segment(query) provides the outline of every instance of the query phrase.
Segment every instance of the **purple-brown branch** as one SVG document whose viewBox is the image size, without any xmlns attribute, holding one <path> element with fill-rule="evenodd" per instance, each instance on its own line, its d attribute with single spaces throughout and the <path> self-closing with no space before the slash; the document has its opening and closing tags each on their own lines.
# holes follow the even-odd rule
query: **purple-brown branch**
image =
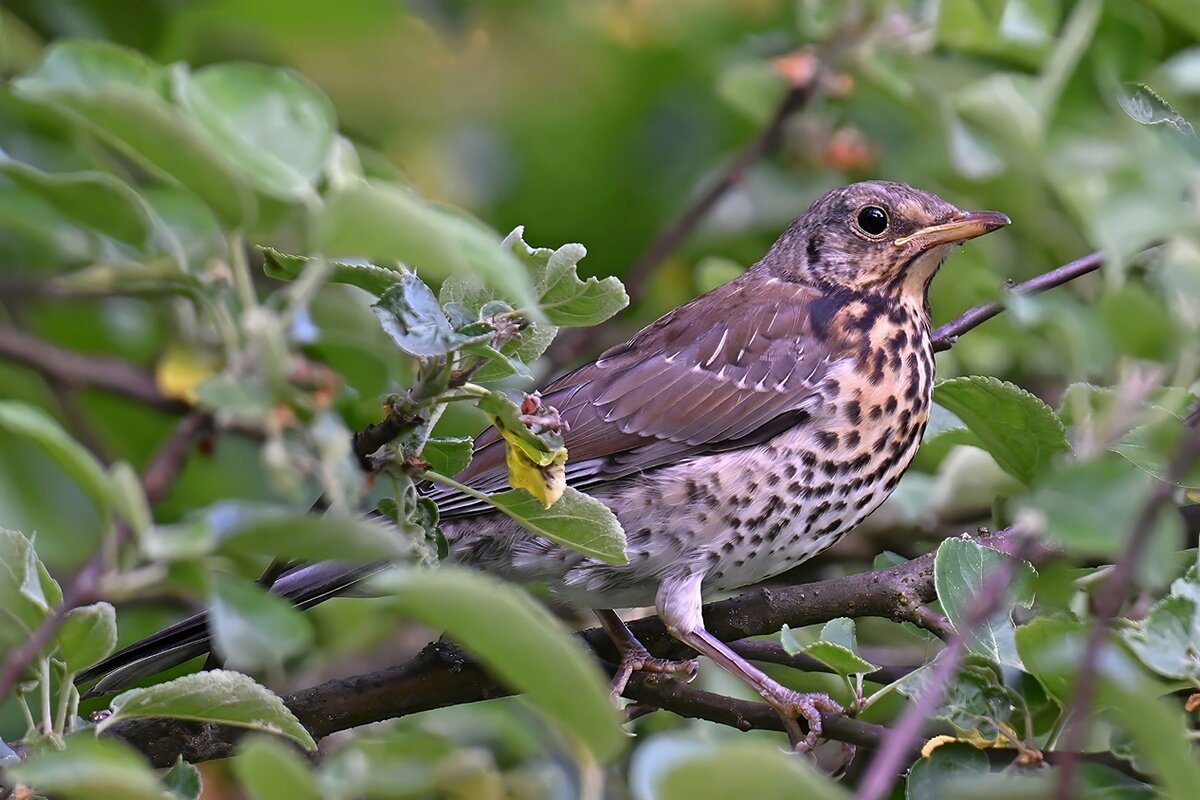
<svg viewBox="0 0 1200 800">
<path fill-rule="evenodd" d="M 1093 625 L 1081 657 L 1074 694 L 1063 713 L 1065 725 L 1064 751 L 1074 753 L 1085 743 L 1087 731 L 1087 716 L 1097 688 L 1099 655 L 1109 639 L 1111 621 L 1117 617 L 1133 583 L 1137 568 L 1156 528 L 1156 523 L 1163 509 L 1170 501 L 1179 481 L 1200 456 L 1200 432 L 1196 429 L 1200 420 L 1200 407 L 1186 419 L 1187 435 L 1162 476 L 1139 511 L 1125 548 L 1095 601 Z M 1065 758 L 1057 779 L 1055 796 L 1064 800 L 1074 799 L 1074 779 L 1078 758 L 1073 755 Z"/>
<path fill-rule="evenodd" d="M 147 406 L 170 413 L 182 413 L 188 410 L 188 405 L 182 401 L 166 396 L 149 373 L 125 360 L 106 356 L 87 356 L 55 345 L 8 326 L 0 326 L 0 357 L 28 366 L 60 385 L 72 387 L 91 387 L 129 398 Z"/>
<path fill-rule="evenodd" d="M 1103 253 L 1095 252 L 1012 287 L 1010 291 L 1014 294 L 1034 295 L 1056 287 L 1099 269 L 1103 263 Z M 932 334 L 933 349 L 937 352 L 949 349 L 960 336 L 1001 313 L 1006 307 L 997 301 L 978 305 L 937 329 Z"/>
</svg>

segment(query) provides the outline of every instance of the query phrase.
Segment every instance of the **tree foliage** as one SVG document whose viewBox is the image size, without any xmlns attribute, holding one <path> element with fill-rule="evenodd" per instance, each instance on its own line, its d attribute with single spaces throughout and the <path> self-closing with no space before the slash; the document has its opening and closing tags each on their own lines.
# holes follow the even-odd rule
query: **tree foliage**
<svg viewBox="0 0 1200 800">
<path fill-rule="evenodd" d="M 1189 798 L 1200 778 L 1193 747 L 1200 683 L 1200 616 L 1195 544 L 1197 328 L 1200 324 L 1200 161 L 1191 123 L 1200 90 L 1200 28 L 1186 2 L 700 2 L 683 14 L 672 3 L 388 4 L 138 2 L 138 16 L 95 1 L 14 2 L 0 12 L 0 788 L 21 784 L 56 797 L 198 798 L 203 775 L 230 777 L 251 797 L 594 796 L 603 784 L 639 798 L 766 796 L 951 798 L 984 794 Z M 935 414 L 915 464 L 890 502 L 841 547 L 781 579 L 789 585 L 874 569 L 899 600 L 745 640 L 788 686 L 834 693 L 861 725 L 832 731 L 861 750 L 841 784 L 826 775 L 842 755 L 831 743 L 811 762 L 779 754 L 779 734 L 732 729 L 724 676 L 702 669 L 702 691 L 638 682 L 665 710 L 620 726 L 600 661 L 536 595 L 448 566 L 437 506 L 416 489 L 423 480 L 450 484 L 471 459 L 470 437 L 491 424 L 506 443 L 511 490 L 481 497 L 537 534 L 613 564 L 626 560 L 624 533 L 606 506 L 565 484 L 562 430 L 533 390 L 544 378 L 746 267 L 824 188 L 871 175 L 910 182 L 965 206 L 1004 210 L 1015 225 L 954 255 L 930 296 L 937 323 L 993 300 L 1005 310 L 939 355 Z M 471 705 L 461 683 L 431 712 L 354 731 L 312 763 L 296 753 L 319 743 L 284 698 L 325 678 L 409 659 L 435 628 L 522 699 Z M 203 606 L 226 669 L 173 674 L 110 699 L 81 700 L 74 676 L 193 606 Z M 254 582 L 273 559 L 381 561 L 368 598 L 337 600 L 303 613 Z M 150 718 L 236 727 L 246 733 L 228 764 L 155 771 L 123 732 Z M 1037 295 L 1005 288 L 1096 250 L 1101 273 Z M 889 739 L 912 735 L 894 769 L 882 769 Z M 922 573 L 929 598 L 894 576 Z M 901 733 L 923 701 L 929 722 Z M 463 659 L 439 675 L 477 675 Z"/>
</svg>

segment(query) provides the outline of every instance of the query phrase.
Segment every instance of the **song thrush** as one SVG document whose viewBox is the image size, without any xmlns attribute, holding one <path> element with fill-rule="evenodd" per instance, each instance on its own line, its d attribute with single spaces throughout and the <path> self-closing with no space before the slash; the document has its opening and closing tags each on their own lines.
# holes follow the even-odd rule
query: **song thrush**
<svg viewBox="0 0 1200 800">
<path fill-rule="evenodd" d="M 778 574 L 830 547 L 880 505 L 897 484 L 918 448 L 929 415 L 934 369 L 927 290 L 951 246 L 1008 225 L 1008 217 L 992 211 L 963 212 L 934 195 L 900 184 L 872 180 L 829 191 L 791 224 L 762 260 L 742 275 L 662 317 L 629 340 L 543 389 L 543 402 L 558 409 L 567 424 L 567 482 L 608 504 L 627 530 L 629 563 L 611 566 L 530 534 L 477 499 L 440 487 L 434 490 L 454 560 L 524 582 L 546 582 L 568 602 L 598 610 L 621 655 L 618 690 L 634 669 L 673 670 L 680 667 L 649 656 L 611 609 L 654 604 L 669 633 L 752 687 L 784 718 L 794 742 L 813 743 L 821 731 L 820 711 L 837 708 L 827 696 L 799 694 L 778 684 L 705 630 L 700 608 L 704 594 L 743 587 Z M 170 647 L 177 662 L 208 647 L 202 618 L 119 653 L 87 677 L 119 667 L 121 682 L 165 666 L 160 653 Z M 475 460 L 457 479 L 484 492 L 508 488 L 503 439 L 491 430 L 477 438 Z M 284 577 L 275 589 L 305 606 L 361 577 L 361 570 L 348 577 L 329 565 L 314 565 Z M 107 690 L 119 685 L 111 675 L 102 683 Z M 802 716 L 809 726 L 805 737 L 796 722 Z"/>
</svg>

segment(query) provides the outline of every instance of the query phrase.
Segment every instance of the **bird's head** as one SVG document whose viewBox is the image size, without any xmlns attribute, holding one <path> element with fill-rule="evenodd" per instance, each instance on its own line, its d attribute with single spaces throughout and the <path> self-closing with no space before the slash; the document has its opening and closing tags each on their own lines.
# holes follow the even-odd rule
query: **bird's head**
<svg viewBox="0 0 1200 800">
<path fill-rule="evenodd" d="M 903 184 L 881 181 L 867 181 L 835 189 L 822 196 L 787 229 L 763 265 L 780 278 L 808 280 L 822 285 L 924 299 L 930 282 L 953 246 L 1008 225 L 1010 221 L 1003 213 L 988 211 L 962 211 L 933 194 Z"/>
</svg>

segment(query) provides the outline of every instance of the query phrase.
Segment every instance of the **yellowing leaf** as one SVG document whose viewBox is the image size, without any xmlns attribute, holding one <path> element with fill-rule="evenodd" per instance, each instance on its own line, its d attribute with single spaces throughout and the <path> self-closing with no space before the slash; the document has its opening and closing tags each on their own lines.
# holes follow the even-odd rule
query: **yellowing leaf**
<svg viewBox="0 0 1200 800">
<path fill-rule="evenodd" d="M 525 489 L 549 508 L 562 497 L 566 487 L 565 465 L 568 453 L 566 447 L 560 447 L 552 453 L 552 457 L 548 464 L 543 465 L 527 456 L 527 450 L 505 433 L 507 446 L 506 453 L 510 485 L 515 489 Z"/>
<path fill-rule="evenodd" d="M 156 365 L 155 377 L 157 385 L 164 394 L 172 398 L 195 404 L 197 400 L 196 390 L 199 385 L 220 371 L 220 365 L 217 358 L 210 354 L 185 345 L 176 344 L 168 348 Z"/>
</svg>

